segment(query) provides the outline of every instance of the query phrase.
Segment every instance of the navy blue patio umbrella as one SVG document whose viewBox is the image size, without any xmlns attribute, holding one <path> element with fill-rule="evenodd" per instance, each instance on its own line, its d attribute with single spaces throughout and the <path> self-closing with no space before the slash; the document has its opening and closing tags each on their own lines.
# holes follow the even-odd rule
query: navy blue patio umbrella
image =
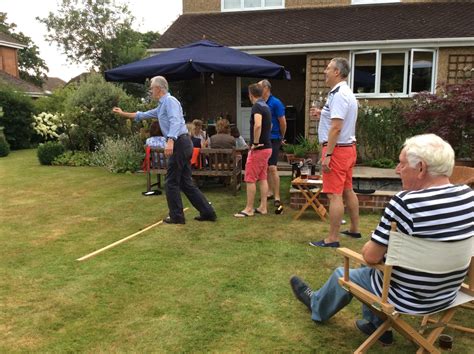
<svg viewBox="0 0 474 354">
<path fill-rule="evenodd" d="M 291 79 L 290 73 L 282 66 L 262 58 L 227 47 L 208 40 L 202 40 L 138 61 L 105 71 L 105 77 L 107 81 L 144 83 L 146 79 L 159 75 L 165 76 L 169 82 L 195 78 L 207 73 L 217 73 L 228 76 L 254 77 L 258 78 Z"/>
</svg>

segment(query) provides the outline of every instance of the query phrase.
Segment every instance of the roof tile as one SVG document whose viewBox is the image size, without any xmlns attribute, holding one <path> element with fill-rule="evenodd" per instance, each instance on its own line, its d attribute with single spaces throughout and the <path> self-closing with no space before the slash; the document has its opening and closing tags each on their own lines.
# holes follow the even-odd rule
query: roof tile
<svg viewBox="0 0 474 354">
<path fill-rule="evenodd" d="M 202 39 L 204 34 L 210 40 L 229 46 L 253 46 L 365 41 L 442 38 L 453 38 L 474 37 L 474 2 L 421 3 L 409 3 L 313 8 L 255 11 L 196 14 L 185 14 L 180 16 L 151 48 L 175 48 Z"/>
</svg>

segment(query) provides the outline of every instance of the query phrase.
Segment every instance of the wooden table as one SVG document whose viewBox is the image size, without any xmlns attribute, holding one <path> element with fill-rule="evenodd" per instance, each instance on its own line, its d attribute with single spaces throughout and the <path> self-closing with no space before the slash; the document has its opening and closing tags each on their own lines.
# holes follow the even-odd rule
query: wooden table
<svg viewBox="0 0 474 354">
<path fill-rule="evenodd" d="M 291 183 L 293 187 L 297 188 L 302 194 L 305 198 L 306 202 L 298 213 L 295 215 L 294 220 L 297 220 L 310 205 L 313 208 L 316 214 L 324 221 L 326 221 L 326 217 L 327 211 L 325 207 L 319 202 L 318 197 L 322 190 L 322 179 L 303 179 L 300 177 L 296 177 L 298 178 L 293 179 Z"/>
</svg>

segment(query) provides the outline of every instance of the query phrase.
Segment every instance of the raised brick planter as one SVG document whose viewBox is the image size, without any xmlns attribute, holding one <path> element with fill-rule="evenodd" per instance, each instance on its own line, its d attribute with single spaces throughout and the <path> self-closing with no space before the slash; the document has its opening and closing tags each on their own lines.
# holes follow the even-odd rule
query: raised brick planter
<svg viewBox="0 0 474 354">
<path fill-rule="evenodd" d="M 359 206 L 360 210 L 364 210 L 374 212 L 382 212 L 385 208 L 393 196 L 393 195 L 397 193 L 396 191 L 377 191 L 371 194 L 357 194 L 359 201 Z M 299 190 L 294 188 L 290 188 L 290 207 L 296 210 L 301 209 L 306 202 L 304 197 Z M 318 199 L 328 210 L 328 199 L 326 194 L 321 193 Z"/>
</svg>

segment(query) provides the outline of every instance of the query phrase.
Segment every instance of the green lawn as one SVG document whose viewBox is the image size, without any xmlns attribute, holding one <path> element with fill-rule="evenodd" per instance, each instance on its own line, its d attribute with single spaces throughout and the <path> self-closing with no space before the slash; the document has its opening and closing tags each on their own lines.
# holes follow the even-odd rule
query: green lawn
<svg viewBox="0 0 474 354">
<path fill-rule="evenodd" d="M 356 300 L 324 325 L 313 323 L 304 307 L 294 299 L 288 281 L 291 274 L 298 274 L 317 288 L 342 261 L 333 250 L 311 248 L 307 243 L 324 235 L 329 227 L 309 211 L 298 221 L 292 221 L 294 213 L 287 207 L 282 215 L 257 216 L 243 220 L 231 216 L 244 207 L 244 191 L 235 198 L 224 188 L 208 187 L 203 190 L 215 207 L 219 218 L 216 223 L 199 223 L 193 220 L 196 210 L 187 210 L 187 225 L 160 225 L 128 242 L 83 262 L 76 259 L 158 221 L 168 214 L 164 196 L 142 197 L 146 178 L 142 175 L 116 175 L 99 168 L 40 167 L 34 150 L 14 152 L 0 161 L 0 352 L 60 352 L 67 351 L 106 352 L 204 351 L 225 352 L 352 352 L 365 338 L 354 329 L 353 322 L 361 314 Z M 395 346 L 383 349 L 377 344 L 372 352 L 396 353 L 415 352 L 414 346 L 397 334 Z M 448 329 L 455 337 L 454 352 L 472 353 L 474 338 Z M 362 215 L 362 231 L 366 236 L 377 223 L 379 215 Z M 344 245 L 358 250 L 366 240 L 343 239 Z M 459 314 L 459 318 L 474 325 L 473 315 Z"/>
</svg>

